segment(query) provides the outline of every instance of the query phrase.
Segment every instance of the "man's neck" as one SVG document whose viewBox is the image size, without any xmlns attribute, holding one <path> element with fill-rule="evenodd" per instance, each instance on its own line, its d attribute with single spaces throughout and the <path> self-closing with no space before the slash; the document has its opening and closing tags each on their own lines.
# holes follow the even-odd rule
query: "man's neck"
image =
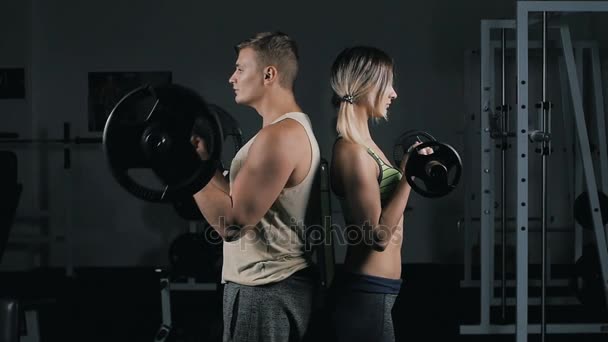
<svg viewBox="0 0 608 342">
<path fill-rule="evenodd" d="M 280 90 L 268 94 L 252 107 L 259 113 L 263 120 L 263 127 L 265 127 L 273 122 L 281 116 L 287 113 L 294 112 L 301 112 L 302 110 L 295 100 L 293 92 L 281 88 Z"/>
</svg>

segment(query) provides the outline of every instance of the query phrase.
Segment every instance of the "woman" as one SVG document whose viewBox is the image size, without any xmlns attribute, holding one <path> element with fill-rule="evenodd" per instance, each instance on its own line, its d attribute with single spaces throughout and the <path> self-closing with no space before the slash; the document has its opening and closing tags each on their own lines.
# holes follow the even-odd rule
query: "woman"
<svg viewBox="0 0 608 342">
<path fill-rule="evenodd" d="M 393 87 L 393 61 L 385 52 L 373 47 L 354 47 L 343 50 L 335 60 L 331 72 L 331 83 L 338 108 L 337 119 L 337 130 L 339 137 L 334 145 L 331 167 L 331 180 L 332 192 L 340 199 L 347 228 L 348 247 L 343 272 L 338 274 L 334 283 L 332 315 L 338 341 L 395 341 L 391 311 L 401 286 L 401 250 L 403 238 L 403 216 L 411 189 L 402 174 L 407 160 L 407 154 L 399 167 L 393 166 L 371 137 L 368 122 L 372 119 L 386 119 L 388 108 L 397 95 Z M 421 150 L 420 154 L 429 154 L 432 150 Z"/>
</svg>

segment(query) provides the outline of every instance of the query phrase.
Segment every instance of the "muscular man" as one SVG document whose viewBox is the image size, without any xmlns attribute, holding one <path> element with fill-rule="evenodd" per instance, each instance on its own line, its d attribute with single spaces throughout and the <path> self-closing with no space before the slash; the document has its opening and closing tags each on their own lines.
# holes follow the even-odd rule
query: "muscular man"
<svg viewBox="0 0 608 342">
<path fill-rule="evenodd" d="M 304 219 L 312 186 L 320 161 L 320 151 L 309 119 L 297 103 L 293 91 L 293 86 L 298 70 L 298 54 L 295 42 L 286 34 L 278 32 L 264 32 L 244 41 L 235 47 L 238 55 L 234 72 L 229 80 L 234 90 L 236 103 L 254 108 L 262 119 L 262 127 L 252 139 L 239 150 L 231 165 L 229 182 L 218 172 L 205 187 L 193 196 L 205 219 L 224 238 L 222 280 L 224 286 L 224 341 L 300 341 L 304 336 L 309 323 L 315 284 L 305 248 Z M 192 140 L 201 156 L 205 157 L 204 141 L 195 135 Z"/>
</svg>

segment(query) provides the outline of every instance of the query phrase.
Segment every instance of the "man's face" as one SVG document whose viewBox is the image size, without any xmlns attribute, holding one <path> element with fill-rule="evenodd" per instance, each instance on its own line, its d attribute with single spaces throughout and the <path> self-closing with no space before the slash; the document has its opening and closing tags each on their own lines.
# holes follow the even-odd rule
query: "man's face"
<svg viewBox="0 0 608 342">
<path fill-rule="evenodd" d="M 235 93 L 235 102 L 244 105 L 250 105 L 260 98 L 262 97 L 264 88 L 263 69 L 257 64 L 257 53 L 251 48 L 242 48 L 239 52 L 235 67 L 235 71 L 230 78 L 229 82 L 232 86 Z"/>
</svg>

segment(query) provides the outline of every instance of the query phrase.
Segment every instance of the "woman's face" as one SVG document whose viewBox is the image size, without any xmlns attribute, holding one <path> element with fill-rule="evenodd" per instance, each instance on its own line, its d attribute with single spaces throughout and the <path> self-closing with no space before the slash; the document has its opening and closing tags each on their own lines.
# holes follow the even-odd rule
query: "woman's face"
<svg viewBox="0 0 608 342">
<path fill-rule="evenodd" d="M 381 116 L 386 117 L 389 108 L 393 100 L 397 98 L 397 95 L 391 83 L 389 86 L 382 90 L 373 91 L 368 94 L 367 100 L 373 113 L 371 117 Z M 378 91 L 382 91 L 382 95 L 378 98 Z M 373 108 L 374 104 L 377 105 Z M 376 99 L 378 100 L 376 104 Z"/>
<path fill-rule="evenodd" d="M 397 94 L 393 87 L 391 83 L 387 88 L 384 93 L 384 94 L 381 98 L 379 105 L 380 106 L 379 110 L 385 117 L 387 113 L 392 101 L 397 98 Z"/>
</svg>

